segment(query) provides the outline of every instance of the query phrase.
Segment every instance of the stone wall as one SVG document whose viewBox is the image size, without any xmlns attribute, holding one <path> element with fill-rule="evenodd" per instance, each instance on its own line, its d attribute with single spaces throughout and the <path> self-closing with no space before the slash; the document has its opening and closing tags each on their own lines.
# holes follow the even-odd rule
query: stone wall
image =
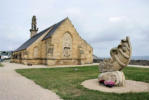
<svg viewBox="0 0 149 100">
<path fill-rule="evenodd" d="M 147 60 L 131 60 L 130 63 L 132 65 L 140 65 L 149 66 L 149 61 Z"/>
<path fill-rule="evenodd" d="M 149 60 L 131 60 L 129 64 L 132 65 L 140 65 L 149 66 Z M 93 59 L 93 63 L 99 63 L 103 61 L 103 59 Z"/>
<path fill-rule="evenodd" d="M 50 64 L 79 64 L 92 63 L 93 61 L 92 54 L 93 50 L 91 46 L 90 46 L 82 39 L 81 38 L 77 32 L 74 27 L 71 23 L 69 19 L 63 22 L 63 23 L 55 32 L 52 36 L 51 39 L 47 40 L 46 39 L 46 43 L 48 43 L 47 48 L 49 49 L 53 47 L 53 54 L 46 54 L 49 56 L 46 58 L 57 59 L 59 59 L 56 61 L 52 60 L 54 61 L 48 60 L 47 62 L 48 66 Z"/>
</svg>

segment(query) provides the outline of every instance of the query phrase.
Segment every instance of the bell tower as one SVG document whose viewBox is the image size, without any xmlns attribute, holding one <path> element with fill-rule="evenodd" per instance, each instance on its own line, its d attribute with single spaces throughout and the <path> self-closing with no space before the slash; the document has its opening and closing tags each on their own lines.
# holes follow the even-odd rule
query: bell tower
<svg viewBox="0 0 149 100">
<path fill-rule="evenodd" d="M 37 27 L 36 16 L 33 16 L 32 19 L 31 28 L 30 30 L 31 34 L 30 32 L 30 37 L 32 37 L 37 34 L 38 28 Z"/>
</svg>

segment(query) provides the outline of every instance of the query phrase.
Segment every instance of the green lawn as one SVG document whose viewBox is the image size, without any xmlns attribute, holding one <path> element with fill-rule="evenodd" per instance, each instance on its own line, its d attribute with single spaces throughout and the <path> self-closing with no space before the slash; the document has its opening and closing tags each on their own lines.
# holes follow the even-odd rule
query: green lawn
<svg viewBox="0 0 149 100">
<path fill-rule="evenodd" d="M 92 90 L 87 89 L 80 85 L 84 80 L 90 79 L 97 78 L 98 74 L 98 66 L 87 66 L 85 67 L 79 67 L 63 68 L 59 68 L 43 69 L 45 68 L 37 69 L 17 69 L 16 71 L 26 77 L 32 80 L 36 83 L 45 88 L 53 91 L 65 100 L 149 100 L 149 93 L 130 93 L 120 94 L 112 93 L 108 93 Z M 124 69 L 124 72 L 126 76 L 126 79 L 148 82 L 149 84 L 149 69 L 139 68 L 132 68 L 128 67 Z"/>
<path fill-rule="evenodd" d="M 0 63 L 0 67 L 3 67 L 3 64 Z"/>
</svg>

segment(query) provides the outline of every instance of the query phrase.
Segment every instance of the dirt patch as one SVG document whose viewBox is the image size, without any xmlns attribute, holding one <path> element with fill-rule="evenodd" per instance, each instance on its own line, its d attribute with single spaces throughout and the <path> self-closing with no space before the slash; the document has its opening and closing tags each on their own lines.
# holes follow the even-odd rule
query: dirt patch
<svg viewBox="0 0 149 100">
<path fill-rule="evenodd" d="M 99 84 L 97 79 L 89 79 L 91 80 L 87 80 L 81 83 L 81 85 L 82 85 L 86 88 L 94 90 L 98 90 L 103 92 L 107 92 L 120 93 L 135 92 L 149 92 L 149 83 L 142 82 L 138 81 L 128 80 L 125 81 L 125 86 L 121 87 L 115 87 L 109 88 Z"/>
</svg>

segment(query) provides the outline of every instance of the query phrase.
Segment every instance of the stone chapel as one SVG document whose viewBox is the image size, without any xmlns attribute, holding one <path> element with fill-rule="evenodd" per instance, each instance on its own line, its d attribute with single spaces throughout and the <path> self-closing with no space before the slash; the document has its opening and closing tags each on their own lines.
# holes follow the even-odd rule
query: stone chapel
<svg viewBox="0 0 149 100">
<path fill-rule="evenodd" d="M 30 39 L 29 39 L 17 49 L 13 52 L 11 60 L 11 62 L 17 63 L 28 64 L 35 64 L 54 65 L 69 65 L 88 64 L 93 63 L 93 49 L 86 41 L 81 38 L 75 28 L 71 22 L 68 17 L 57 23 L 49 27 L 38 33 L 37 34 L 38 29 L 37 27 L 36 16 L 33 16 L 32 18 L 32 22 L 30 32 Z"/>
</svg>

